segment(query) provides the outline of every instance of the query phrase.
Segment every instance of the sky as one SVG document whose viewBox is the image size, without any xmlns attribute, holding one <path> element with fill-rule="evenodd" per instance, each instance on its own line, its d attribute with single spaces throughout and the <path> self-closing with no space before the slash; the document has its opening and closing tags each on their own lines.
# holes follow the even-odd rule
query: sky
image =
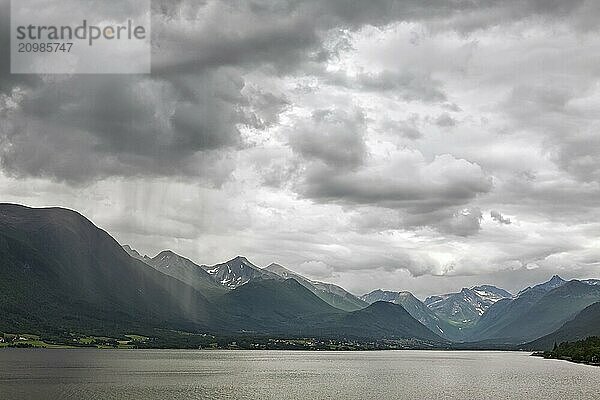
<svg viewBox="0 0 600 400">
<path fill-rule="evenodd" d="M 152 0 L 152 75 L 10 75 L 8 0 L 0 0 L 0 201 L 36 206 L 60 206 L 77 210 L 123 243 L 151 256 L 168 248 L 201 264 L 215 264 L 242 254 L 260 267 L 276 262 L 310 278 L 335 283 L 359 295 L 375 289 L 408 290 L 421 298 L 479 284 L 494 284 L 514 292 L 558 274 L 564 278 L 600 278 L 600 61 L 599 2 L 592 0 L 447 0 L 327 0 Z"/>
</svg>

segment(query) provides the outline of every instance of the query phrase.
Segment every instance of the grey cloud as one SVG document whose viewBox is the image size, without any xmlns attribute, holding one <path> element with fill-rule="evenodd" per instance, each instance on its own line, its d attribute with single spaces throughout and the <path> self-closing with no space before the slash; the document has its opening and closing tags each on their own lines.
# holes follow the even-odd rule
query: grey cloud
<svg viewBox="0 0 600 400">
<path fill-rule="evenodd" d="M 317 166 L 310 167 L 304 180 L 297 189 L 305 196 L 319 202 L 328 202 L 344 204 L 379 206 L 384 208 L 399 209 L 411 214 L 426 214 L 466 204 L 473 200 L 477 195 L 489 192 L 492 188 L 492 183 L 478 165 L 446 155 L 436 157 L 432 162 L 428 163 L 416 153 L 407 152 L 375 165 L 368 165 L 356 171 L 335 171 L 329 168 Z"/>
<path fill-rule="evenodd" d="M 595 122 L 593 131 L 576 132 L 564 138 L 559 145 L 559 151 L 556 158 L 559 164 L 568 172 L 583 182 L 589 183 L 600 182 L 600 161 L 598 157 L 600 150 L 600 139 L 597 133 L 597 127 L 600 127 L 599 123 Z"/>
<path fill-rule="evenodd" d="M 382 208 L 364 207 L 360 207 L 353 213 L 351 221 L 354 229 L 364 233 L 380 232 L 388 230 L 393 230 L 398 228 L 404 226 L 404 222 L 397 210 Z"/>
<path fill-rule="evenodd" d="M 532 126 L 547 126 L 548 123 L 552 123 L 554 117 L 558 114 L 565 112 L 565 108 L 567 104 L 575 95 L 572 90 L 566 87 L 556 86 L 520 85 L 513 88 L 509 96 L 502 105 L 505 111 L 514 118 L 527 125 Z"/>
<path fill-rule="evenodd" d="M 443 108 L 444 108 L 452 112 L 459 112 L 463 110 L 456 104 L 454 103 L 445 103 L 444 105 L 443 103 Z"/>
<path fill-rule="evenodd" d="M 399 135 L 404 138 L 412 140 L 416 140 L 422 138 L 423 134 L 418 126 L 419 120 L 419 116 L 416 114 L 412 114 L 408 119 L 404 120 L 394 120 L 390 118 L 386 118 L 379 122 L 379 129 L 393 136 Z"/>
<path fill-rule="evenodd" d="M 246 85 L 244 88 L 243 93 L 248 99 L 251 112 L 249 118 L 252 120 L 250 124 L 257 129 L 265 129 L 278 123 L 281 115 L 284 111 L 290 107 L 290 101 L 282 94 L 275 94 L 264 90 L 259 87 Z"/>
<path fill-rule="evenodd" d="M 0 98 L 11 100 L 11 113 L 4 113 L 0 129 L 0 164 L 5 172 L 15 176 L 37 176 L 57 179 L 79 184 L 110 176 L 170 176 L 175 175 L 194 176 L 219 185 L 232 169 L 220 163 L 227 158 L 226 152 L 239 146 L 242 142 L 238 126 L 270 123 L 274 116 L 264 115 L 257 117 L 247 96 L 242 93 L 245 84 L 238 70 L 217 68 L 191 74 L 138 76 L 99 75 L 93 76 L 56 76 L 10 75 L 9 56 L 0 59 Z M 7 34 L 0 35 L 0 48 L 4 54 L 8 54 L 9 22 L 8 1 L 1 0 L 0 29 Z M 102 5 L 97 4 L 98 12 L 103 12 Z M 115 14 L 121 10 L 111 9 Z"/>
<path fill-rule="evenodd" d="M 490 217 L 495 221 L 501 224 L 509 225 L 512 223 L 510 219 L 511 218 L 505 218 L 500 212 L 493 210 L 490 213 Z"/>
<path fill-rule="evenodd" d="M 220 159 L 221 155 L 209 153 L 239 144 L 241 139 L 237 124 L 245 122 L 239 106 L 245 100 L 240 92 L 242 85 L 238 82 L 227 82 L 223 74 L 187 78 L 184 91 L 179 83 L 148 78 L 103 76 L 89 77 L 74 77 L 47 83 L 36 88 L 25 89 L 25 94 L 16 108 L 5 120 L 0 134 L 2 165 L 5 170 L 17 175 L 38 175 L 82 183 L 90 179 L 112 175 L 123 176 L 142 174 L 155 175 L 170 175 L 179 174 L 208 177 L 205 161 Z"/>
<path fill-rule="evenodd" d="M 445 128 L 452 127 L 456 126 L 457 122 L 454 118 L 453 118 L 447 113 L 443 113 L 437 117 L 434 121 L 437 126 L 443 127 Z"/>
<path fill-rule="evenodd" d="M 458 2 L 452 7 L 452 11 L 461 11 L 452 13 L 450 10 L 442 16 L 434 15 L 427 19 L 435 29 L 453 29 L 463 33 L 467 33 L 486 28 L 536 18 L 542 18 L 550 22 L 559 20 L 568 22 L 573 28 L 583 31 L 591 30 L 596 27 L 590 23 L 593 15 L 598 16 L 600 9 L 595 3 L 585 0 L 564 1 L 556 0 L 547 1 L 541 0 L 511 0 L 499 2 L 492 0 L 479 0 L 471 2 Z"/>
<path fill-rule="evenodd" d="M 331 278 L 333 274 L 333 268 L 325 263 L 321 261 L 313 260 L 305 261 L 298 265 L 296 271 L 305 276 L 310 277 L 314 279 L 324 279 Z"/>
<path fill-rule="evenodd" d="M 267 186 L 275 188 L 282 188 L 297 178 L 298 173 L 295 165 L 288 165 L 284 163 L 271 163 L 268 165 L 263 167 L 260 172 L 262 179 L 262 183 Z"/>
<path fill-rule="evenodd" d="M 443 232 L 465 237 L 473 235 L 479 232 L 481 228 L 481 223 L 483 216 L 481 210 L 478 208 L 466 208 L 459 212 L 455 212 L 450 219 L 442 222 L 439 226 L 441 231 Z"/>
<path fill-rule="evenodd" d="M 302 172 L 302 159 L 292 156 L 291 151 L 271 150 L 263 150 L 254 157 L 252 161 L 260 175 L 262 183 L 268 187 L 277 188 L 283 188 L 288 186 L 299 178 Z"/>
<path fill-rule="evenodd" d="M 529 174 L 522 176 L 513 177 L 498 185 L 498 196 L 490 200 L 505 205 L 510 204 L 514 207 L 518 207 L 526 213 L 551 219 L 554 223 L 586 223 L 597 218 L 598 206 L 597 200 L 600 196 L 600 191 L 597 185 L 592 182 L 586 183 L 560 170 L 553 174 L 541 174 L 533 176 Z"/>
<path fill-rule="evenodd" d="M 232 66 L 271 65 L 283 71 L 293 71 L 309 61 L 320 62 L 337 53 L 326 48 L 322 41 L 328 31 L 339 27 L 357 29 L 366 24 L 383 25 L 410 15 L 411 19 L 430 14 L 432 10 L 438 13 L 446 7 L 424 7 L 419 1 L 399 2 L 392 0 L 377 0 L 377 4 L 354 1 L 350 2 L 337 0 L 325 2 L 285 0 L 280 1 L 256 0 L 251 2 L 233 0 L 229 1 L 207 1 L 199 3 L 188 1 L 179 1 L 172 3 L 162 1 L 154 3 L 153 33 L 161 50 L 154 55 L 153 68 L 154 72 L 167 74 L 194 71 L 226 65 Z"/>
<path fill-rule="evenodd" d="M 320 110 L 313 112 L 311 118 L 297 123 L 290 134 L 289 142 L 292 149 L 303 157 L 309 160 L 319 160 L 329 166 L 337 168 L 355 168 L 362 164 L 367 154 L 367 150 L 364 138 L 366 126 L 365 118 L 361 110 L 346 111 L 338 109 L 331 110 Z"/>
<path fill-rule="evenodd" d="M 203 104 L 186 103 L 179 104 L 171 117 L 172 126 L 177 133 L 174 145 L 184 153 L 186 149 L 191 150 L 203 149 L 208 150 L 217 149 L 237 144 L 240 140 L 239 132 L 235 125 L 236 119 L 234 115 L 227 115 L 227 109 L 216 104 Z M 228 110 L 233 114 L 232 110 Z"/>
<path fill-rule="evenodd" d="M 377 74 L 366 74 L 368 73 L 359 74 L 357 80 L 361 88 L 365 90 L 382 91 L 390 91 L 397 92 L 400 97 L 409 101 L 413 100 L 432 101 L 446 101 L 446 96 L 440 88 L 441 84 L 428 76 L 424 76 L 408 73 L 397 73 L 389 71 L 384 71 Z"/>
<path fill-rule="evenodd" d="M 441 87 L 441 83 L 424 74 L 418 74 L 410 72 L 399 72 L 386 70 L 378 73 L 360 73 L 354 77 L 350 77 L 344 72 L 323 72 L 327 83 L 365 91 L 369 91 L 383 93 L 387 93 L 407 101 L 442 102 L 446 100 L 446 96 Z"/>
<path fill-rule="evenodd" d="M 246 9 L 231 9 L 224 4 L 220 7 L 213 2 L 212 7 L 199 17 L 201 24 L 192 24 L 192 33 L 172 26 L 174 21 L 168 19 L 153 23 L 160 48 L 153 55 L 153 73 L 158 74 L 177 74 L 195 72 L 225 66 L 254 66 L 268 64 L 275 66 L 283 71 L 295 69 L 302 62 L 310 61 L 311 55 L 320 52 L 320 37 L 306 17 L 298 14 L 282 15 L 264 13 L 256 14 Z M 177 22 L 185 26 L 186 18 Z"/>
<path fill-rule="evenodd" d="M 424 135 L 417 128 L 408 124 L 403 125 L 405 126 L 400 126 L 399 129 L 400 134 L 406 138 L 415 140 L 420 138 Z"/>
<path fill-rule="evenodd" d="M 444 18 L 452 22 L 450 26 L 463 31 L 468 31 L 488 26 L 497 26 L 499 23 L 517 21 L 536 16 L 552 19 L 561 18 L 571 19 L 574 25 L 579 26 L 589 20 L 589 14 L 598 13 L 598 6 L 591 2 L 584 0 L 577 0 L 566 2 L 558 0 L 545 1 L 541 0 L 511 0 L 500 2 L 492 0 L 460 0 L 451 2 L 425 1 L 411 0 L 407 1 L 387 0 L 379 0 L 367 3 L 359 0 L 352 1 L 334 0 L 321 5 L 329 15 L 337 15 L 341 20 L 354 25 L 362 23 L 379 24 L 394 20 L 417 21 L 438 21 Z"/>
<path fill-rule="evenodd" d="M 372 275 L 376 270 L 385 276 L 392 277 L 399 273 L 406 273 L 411 277 L 418 277 L 436 273 L 437 263 L 425 252 L 410 253 L 403 247 L 388 243 L 385 251 L 381 251 L 381 247 L 384 243 L 367 239 L 358 239 L 346 238 L 338 244 L 342 246 L 348 246 L 348 253 L 325 250 L 320 243 L 306 243 L 301 259 L 311 261 L 315 260 L 315 255 L 319 255 L 318 259 L 330 268 L 332 276 L 365 272 Z M 299 261 L 290 263 L 294 265 L 303 263 Z M 332 244 L 332 248 L 338 247 Z"/>
<path fill-rule="evenodd" d="M 153 0 L 153 33 L 156 51 L 154 55 L 154 69 L 156 73 L 196 71 L 227 65 L 233 66 L 270 63 L 274 65 L 291 67 L 306 60 L 307 56 L 325 51 L 321 42 L 323 32 L 338 27 L 356 29 L 368 24 L 380 26 L 397 21 L 434 21 L 453 18 L 457 15 L 477 15 L 479 20 L 491 25 L 493 21 L 480 17 L 485 14 L 495 17 L 500 14 L 513 20 L 525 18 L 530 15 L 562 16 L 575 14 L 582 9 L 590 8 L 585 1 L 560 2 L 554 1 L 550 3 L 537 0 L 503 2 L 462 0 L 453 2 L 379 0 L 367 3 L 357 0 L 335 0 L 324 2 L 285 0 L 257 0 L 250 2 L 237 0 L 219 1 L 175 1 Z M 97 5 L 96 12 L 105 14 L 118 13 L 119 8 Z M 596 12 L 596 8 L 586 11 L 588 18 L 591 11 Z M 2 0 L 5 7 L 9 0 Z"/>
<path fill-rule="evenodd" d="M 95 146 L 97 139 L 86 132 L 78 131 L 65 132 L 62 126 L 53 126 L 35 120 L 24 126 L 17 127 L 18 133 L 8 139 L 0 134 L 0 144 L 4 146 L 1 151 L 0 165 L 6 174 L 20 178 L 31 176 L 55 179 L 77 185 L 86 185 L 95 180 L 113 176 L 120 177 L 143 176 L 165 176 L 194 177 L 209 185 L 220 186 L 234 169 L 226 154 L 219 152 L 199 152 L 179 160 L 172 159 L 170 153 L 147 156 L 126 152 L 111 152 L 99 151 Z M 52 140 L 46 141 L 44 135 L 52 136 Z"/>
<path fill-rule="evenodd" d="M 535 85 L 519 85 L 512 90 L 509 96 L 502 104 L 503 109 L 514 121 L 515 129 L 531 131 L 545 138 L 544 143 L 547 150 L 556 164 L 576 179 L 585 182 L 597 182 L 600 178 L 600 160 L 596 157 L 600 144 L 596 132 L 600 125 L 600 121 L 593 110 L 582 109 L 572 105 L 589 95 L 586 91 L 590 80 L 584 78 L 569 84 L 561 82 L 547 86 Z"/>
</svg>

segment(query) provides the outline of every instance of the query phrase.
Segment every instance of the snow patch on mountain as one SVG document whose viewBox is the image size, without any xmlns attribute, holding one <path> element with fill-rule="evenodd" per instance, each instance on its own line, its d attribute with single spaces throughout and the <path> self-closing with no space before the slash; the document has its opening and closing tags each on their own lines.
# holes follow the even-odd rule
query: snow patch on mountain
<svg viewBox="0 0 600 400">
<path fill-rule="evenodd" d="M 244 257 L 239 256 L 225 263 L 212 266 L 201 266 L 205 271 L 213 277 L 216 281 L 230 289 L 234 289 L 252 281 L 268 279 L 276 279 L 280 281 L 281 277 L 268 271 L 266 271 L 254 265 Z"/>
</svg>

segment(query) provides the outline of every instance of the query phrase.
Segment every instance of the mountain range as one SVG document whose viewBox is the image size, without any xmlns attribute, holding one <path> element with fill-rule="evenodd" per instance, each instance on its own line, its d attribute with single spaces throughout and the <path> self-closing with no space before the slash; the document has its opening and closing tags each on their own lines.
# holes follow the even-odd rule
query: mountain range
<svg viewBox="0 0 600 400">
<path fill-rule="evenodd" d="M 594 303 L 600 301 L 600 286 L 587 284 L 576 280 L 563 282 L 558 285 L 539 286 L 526 291 L 514 299 L 507 299 L 496 303 L 482 317 L 477 326 L 478 330 L 472 338 L 479 340 L 500 340 L 511 343 L 520 343 L 532 340 L 551 333 L 559 328 L 566 322 L 574 318 L 581 310 Z M 552 279 L 558 281 L 558 276 Z"/>
<path fill-rule="evenodd" d="M 77 212 L 59 208 L 36 209 L 12 204 L 0 204 L 0 332 L 79 332 L 89 334 L 140 332 L 151 335 L 166 331 L 218 335 L 255 335 L 292 338 L 306 337 L 363 340 L 402 340 L 418 347 L 448 347 L 453 342 L 485 343 L 486 348 L 499 343 L 544 348 L 552 341 L 582 338 L 589 334 L 598 334 L 598 305 L 600 301 L 600 280 L 566 281 L 557 276 L 542 284 L 526 288 L 514 296 L 505 290 L 489 285 L 464 288 L 458 292 L 428 297 L 423 303 L 409 292 L 376 290 L 359 298 L 336 285 L 312 280 L 276 263 L 260 268 L 241 255 L 218 265 L 201 265 L 168 249 L 152 257 L 141 254 L 129 246 L 122 246 L 109 235 Z"/>
<path fill-rule="evenodd" d="M 36 209 L 10 204 L 0 204 L 0 332 L 28 332 L 40 334 L 51 332 L 76 332 L 95 335 L 122 334 L 133 331 L 151 335 L 160 330 L 166 330 L 223 335 L 261 335 L 295 337 L 301 336 L 376 339 L 400 339 L 441 344 L 445 341 L 413 318 L 400 306 L 378 303 L 350 312 L 332 306 L 297 281 L 258 268 L 242 257 L 211 267 L 203 267 L 170 251 L 163 251 L 153 258 L 142 256 L 129 247 L 124 248 L 107 233 L 76 212 L 58 208 Z"/>
<path fill-rule="evenodd" d="M 208 298 L 212 298 L 227 292 L 227 287 L 214 280 L 214 277 L 187 258 L 180 256 L 169 250 L 162 251 L 154 257 L 142 256 L 136 251 L 129 246 L 122 246 L 129 254 L 151 266 L 164 274 L 172 277 L 191 286 Z"/>
</svg>

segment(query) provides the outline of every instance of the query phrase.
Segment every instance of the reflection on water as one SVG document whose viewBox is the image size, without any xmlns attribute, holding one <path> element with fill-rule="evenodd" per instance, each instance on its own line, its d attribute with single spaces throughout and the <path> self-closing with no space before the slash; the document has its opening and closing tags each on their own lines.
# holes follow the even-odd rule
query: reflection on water
<svg viewBox="0 0 600 400">
<path fill-rule="evenodd" d="M 211 351 L 145 350 L 42 350 L 9 349 L 0 351 L 0 399 L 20 400 L 75 399 L 163 400 L 168 399 L 409 399 L 599 399 L 600 368 L 532 357 L 528 353 L 412 351 L 360 352 Z"/>
</svg>

